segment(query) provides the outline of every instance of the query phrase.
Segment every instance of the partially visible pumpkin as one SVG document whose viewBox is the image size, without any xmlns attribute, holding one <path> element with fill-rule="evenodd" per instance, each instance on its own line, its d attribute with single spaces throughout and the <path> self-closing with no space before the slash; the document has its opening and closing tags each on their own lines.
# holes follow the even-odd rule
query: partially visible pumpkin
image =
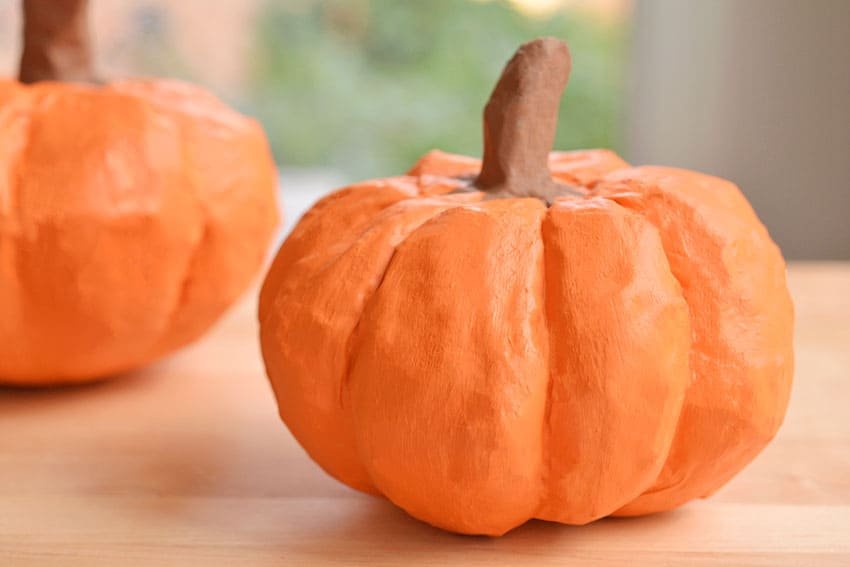
<svg viewBox="0 0 850 567">
<path fill-rule="evenodd" d="M 713 493 L 751 460 L 775 434 L 786 410 L 792 377 L 792 312 L 782 257 L 744 197 L 732 183 L 700 173 L 665 167 L 631 167 L 606 150 L 547 154 L 554 139 L 558 103 L 570 69 L 569 51 L 561 41 L 546 38 L 523 46 L 507 66 L 485 110 L 484 162 L 432 151 L 405 176 L 362 182 L 327 196 L 305 215 L 281 248 L 265 282 L 259 308 L 263 356 L 283 420 L 314 460 L 332 476 L 361 491 L 383 495 L 418 519 L 455 532 L 499 535 L 533 517 L 578 525 L 609 515 L 652 514 Z"/>
<path fill-rule="evenodd" d="M 198 338 L 246 288 L 260 267 L 278 219 L 275 169 L 262 129 L 257 123 L 234 112 L 202 89 L 174 81 L 134 80 L 92 85 L 85 29 L 85 0 L 27 0 L 25 4 L 26 38 L 20 81 L 0 80 L 0 382 L 28 385 L 92 380 L 138 367 Z"/>
</svg>

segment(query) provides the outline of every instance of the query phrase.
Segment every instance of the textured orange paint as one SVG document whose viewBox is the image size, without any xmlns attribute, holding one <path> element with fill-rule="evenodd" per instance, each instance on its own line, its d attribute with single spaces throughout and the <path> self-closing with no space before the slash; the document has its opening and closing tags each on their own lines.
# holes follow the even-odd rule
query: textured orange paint
<svg viewBox="0 0 850 567">
<path fill-rule="evenodd" d="M 209 327 L 247 286 L 260 267 L 278 219 L 275 169 L 260 125 L 234 112 L 202 89 L 171 81 L 126 81 L 97 86 L 48 82 L 23 85 L 12 80 L 0 82 L 0 382 L 28 385 L 92 380 L 140 366 L 195 339 Z"/>
<path fill-rule="evenodd" d="M 537 198 L 484 200 L 481 192 L 457 193 L 480 168 L 479 160 L 432 151 L 407 176 L 362 183 L 329 195 L 307 213 L 281 248 L 262 291 L 260 310 L 262 351 L 283 420 L 314 460 L 331 475 L 360 490 L 383 495 L 415 517 L 455 532 L 497 535 L 534 517 L 579 525 L 607 515 L 635 515 L 670 509 L 688 500 L 709 495 L 747 464 L 776 433 L 786 409 L 792 376 L 792 312 L 781 255 L 737 188 L 727 181 L 694 172 L 658 167 L 631 168 L 610 151 L 553 152 L 548 163 L 554 179 L 578 186 L 577 195 L 556 199 L 549 208 Z"/>
</svg>

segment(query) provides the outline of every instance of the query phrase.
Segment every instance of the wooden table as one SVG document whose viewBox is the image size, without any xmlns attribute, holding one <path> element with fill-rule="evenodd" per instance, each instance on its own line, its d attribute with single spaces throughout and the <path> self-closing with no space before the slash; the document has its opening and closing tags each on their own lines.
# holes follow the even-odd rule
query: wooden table
<svg viewBox="0 0 850 567">
<path fill-rule="evenodd" d="M 796 381 L 787 420 L 773 444 L 746 470 L 710 500 L 693 503 L 677 511 L 644 518 L 603 520 L 585 527 L 569 527 L 533 521 L 500 539 L 449 535 L 415 521 L 386 502 L 358 494 L 331 480 L 307 458 L 280 422 L 259 360 L 252 300 L 235 309 L 205 340 L 150 368 L 113 381 L 91 386 L 40 391 L 0 390 L 0 565 L 176 565 L 445 564 L 599 564 L 850 565 L 850 264 L 795 264 L 789 274 L 798 312 Z"/>
</svg>

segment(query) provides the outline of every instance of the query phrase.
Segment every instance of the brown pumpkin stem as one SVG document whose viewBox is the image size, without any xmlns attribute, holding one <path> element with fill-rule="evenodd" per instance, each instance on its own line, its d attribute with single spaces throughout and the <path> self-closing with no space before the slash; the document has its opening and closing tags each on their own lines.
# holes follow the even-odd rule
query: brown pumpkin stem
<svg viewBox="0 0 850 567">
<path fill-rule="evenodd" d="M 30 83 L 44 81 L 95 82 L 92 64 L 91 43 L 87 22 L 88 0 L 23 0 L 23 50 L 20 65 L 19 78 L 22 83 Z"/>
<path fill-rule="evenodd" d="M 484 191 L 491 197 L 536 197 L 550 202 L 556 196 L 570 191 L 553 181 L 548 168 L 548 156 L 554 142 L 558 118 L 559 103 L 571 71 L 571 59 L 567 44 L 555 38 L 540 38 L 522 45 L 505 67 L 484 110 L 484 148 L 482 169 L 474 184 L 477 189 Z"/>
</svg>

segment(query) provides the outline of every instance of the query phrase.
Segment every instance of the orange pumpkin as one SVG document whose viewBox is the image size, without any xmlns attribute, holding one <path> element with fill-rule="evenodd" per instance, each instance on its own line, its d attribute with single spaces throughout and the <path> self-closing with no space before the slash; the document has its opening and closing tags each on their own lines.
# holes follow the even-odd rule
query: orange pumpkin
<svg viewBox="0 0 850 567">
<path fill-rule="evenodd" d="M 405 176 L 358 183 L 326 197 L 306 214 L 283 245 L 263 286 L 260 307 L 262 351 L 283 420 L 313 459 L 331 475 L 358 490 L 383 495 L 415 517 L 450 531 L 499 535 L 532 518 L 580 525 L 608 515 L 639 515 L 670 509 L 691 499 L 711 495 L 754 457 L 777 432 L 787 405 L 792 374 L 792 307 L 786 286 L 783 258 L 743 196 L 732 183 L 700 173 L 665 167 L 630 167 L 610 151 L 548 152 L 554 137 L 559 99 L 571 66 L 564 43 L 548 38 L 525 44 L 508 64 L 486 108 L 484 161 L 430 152 Z"/>
<path fill-rule="evenodd" d="M 204 90 L 173 81 L 133 80 L 100 85 L 49 80 L 90 81 L 83 0 L 28 0 L 25 4 L 26 38 L 20 81 L 0 80 L 0 382 L 27 385 L 91 380 L 137 367 L 192 341 L 205 331 L 247 286 L 260 268 L 277 221 L 275 168 L 260 125 L 232 111 Z"/>
</svg>

